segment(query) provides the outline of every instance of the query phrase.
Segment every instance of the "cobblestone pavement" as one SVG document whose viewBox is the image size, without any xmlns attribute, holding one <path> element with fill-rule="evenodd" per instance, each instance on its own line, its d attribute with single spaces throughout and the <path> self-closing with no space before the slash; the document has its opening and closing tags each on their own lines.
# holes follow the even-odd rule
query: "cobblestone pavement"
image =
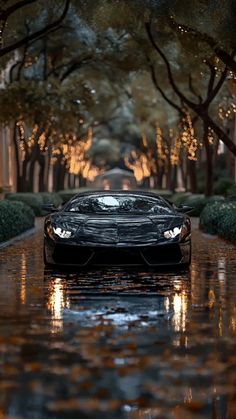
<svg viewBox="0 0 236 419">
<path fill-rule="evenodd" d="M 201 234 L 197 229 L 193 231 L 193 259 L 190 272 L 181 273 L 128 271 L 122 269 L 74 273 L 44 272 L 42 257 L 42 232 L 0 251 L 0 418 L 27 418 L 31 419 L 52 418 L 108 418 L 143 419 L 166 418 L 188 419 L 215 418 L 219 419 L 236 417 L 236 247 L 222 240 Z"/>
</svg>

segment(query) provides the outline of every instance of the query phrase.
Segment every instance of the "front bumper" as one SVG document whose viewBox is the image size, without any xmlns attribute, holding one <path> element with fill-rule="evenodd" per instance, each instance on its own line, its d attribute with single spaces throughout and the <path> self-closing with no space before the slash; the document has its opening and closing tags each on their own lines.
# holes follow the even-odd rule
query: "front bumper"
<svg viewBox="0 0 236 419">
<path fill-rule="evenodd" d="M 150 267 L 189 264 L 191 257 L 191 243 L 190 241 L 182 243 L 168 243 L 145 246 L 125 246 L 121 247 L 115 246 L 89 246 L 74 244 L 67 244 L 55 242 L 45 239 L 45 255 L 46 263 L 51 265 L 84 267 L 89 265 L 96 266 L 134 266 L 145 265 Z"/>
</svg>

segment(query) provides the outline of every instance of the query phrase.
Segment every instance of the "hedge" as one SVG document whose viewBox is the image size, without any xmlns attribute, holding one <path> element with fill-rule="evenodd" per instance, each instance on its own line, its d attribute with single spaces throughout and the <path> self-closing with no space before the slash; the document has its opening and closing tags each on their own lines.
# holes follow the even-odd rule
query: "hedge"
<svg viewBox="0 0 236 419">
<path fill-rule="evenodd" d="M 59 191 L 58 194 L 60 197 L 63 203 L 65 203 L 67 202 L 75 196 L 76 194 L 86 192 L 91 190 L 91 189 L 84 187 L 83 188 L 69 189 Z"/>
<path fill-rule="evenodd" d="M 227 239 L 236 244 L 236 201 L 227 201 L 223 202 L 215 202 L 214 204 L 206 206 L 201 214 L 200 219 L 200 227 L 204 232 L 212 234 L 217 234 L 223 238 Z"/>
<path fill-rule="evenodd" d="M 218 179 L 215 183 L 214 181 L 213 190 L 214 194 L 219 195 L 228 195 L 228 191 L 233 187 L 234 187 L 235 183 L 234 184 L 233 180 L 228 177 L 224 177 L 220 179 Z"/>
<path fill-rule="evenodd" d="M 27 205 L 22 202 L 12 202 L 8 200 L 2 200 L 0 203 L 0 242 L 5 241 L 13 237 L 18 235 L 27 230 L 34 227 L 34 223 L 35 217 L 33 211 Z"/>
<path fill-rule="evenodd" d="M 42 192 L 38 194 L 42 197 L 43 201 L 43 204 L 52 204 L 56 207 L 60 206 L 62 203 L 63 202 L 62 199 L 58 193 Z"/>
<path fill-rule="evenodd" d="M 190 213 L 191 216 L 200 216 L 201 213 L 207 204 L 212 204 L 215 202 L 220 202 L 224 201 L 224 197 L 222 196 L 215 195 L 208 198 L 201 194 L 182 193 L 180 194 L 176 194 L 172 196 L 171 201 L 175 203 L 177 205 L 184 204 L 193 207 L 193 209 Z"/>
<path fill-rule="evenodd" d="M 37 216 L 41 216 L 47 214 L 42 209 L 42 205 L 51 203 L 55 205 L 56 207 L 60 205 L 62 203 L 62 199 L 60 197 L 57 193 L 41 192 L 43 193 L 11 193 L 7 194 L 6 198 L 11 201 L 20 201 L 28 205 L 33 211 L 36 217 Z"/>
</svg>

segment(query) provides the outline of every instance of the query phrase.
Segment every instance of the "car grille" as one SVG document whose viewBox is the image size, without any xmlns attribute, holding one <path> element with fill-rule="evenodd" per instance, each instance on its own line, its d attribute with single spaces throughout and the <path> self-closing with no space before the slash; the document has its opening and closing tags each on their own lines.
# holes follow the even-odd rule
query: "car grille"
<svg viewBox="0 0 236 419">
<path fill-rule="evenodd" d="M 55 247 L 53 254 L 54 263 L 69 265 L 84 265 L 88 264 L 97 265 L 105 265 L 109 266 L 114 265 L 158 265 L 179 264 L 183 256 L 180 248 L 178 244 L 168 244 L 170 245 L 129 248 L 116 248 L 112 247 L 102 248 L 91 248 L 80 246 L 61 245 Z"/>
<path fill-rule="evenodd" d="M 114 249 L 96 249 L 93 257 L 91 261 L 92 264 L 97 265 L 142 265 L 145 263 L 138 249 L 129 249 L 131 248 L 123 249 L 116 249 L 112 248 Z"/>
<path fill-rule="evenodd" d="M 181 261 L 182 257 L 182 254 L 180 248 L 178 244 L 169 244 L 171 245 L 166 245 L 142 249 L 141 254 L 148 264 L 159 264 L 157 265 L 166 264 L 177 264 Z"/>
<path fill-rule="evenodd" d="M 90 248 L 85 247 L 71 246 L 63 245 L 59 245 L 61 246 L 56 246 L 53 253 L 53 258 L 55 262 L 56 263 L 60 264 L 77 265 L 86 265 L 93 254 L 93 253 Z"/>
</svg>

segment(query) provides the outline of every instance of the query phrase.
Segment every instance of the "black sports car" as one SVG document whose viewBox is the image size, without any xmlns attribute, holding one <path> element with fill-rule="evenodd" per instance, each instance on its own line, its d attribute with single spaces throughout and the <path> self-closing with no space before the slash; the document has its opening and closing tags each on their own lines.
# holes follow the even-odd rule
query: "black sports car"
<svg viewBox="0 0 236 419">
<path fill-rule="evenodd" d="M 89 265 L 147 265 L 151 267 L 163 265 L 177 265 L 186 266 L 190 264 L 191 256 L 191 229 L 190 218 L 183 213 L 191 209 L 187 207 L 177 207 L 156 194 L 136 191 L 96 191 L 77 194 L 59 210 L 47 205 L 47 209 L 51 211 L 50 215 L 46 216 L 44 230 L 44 257 L 45 265 L 71 265 L 83 267 Z"/>
</svg>

